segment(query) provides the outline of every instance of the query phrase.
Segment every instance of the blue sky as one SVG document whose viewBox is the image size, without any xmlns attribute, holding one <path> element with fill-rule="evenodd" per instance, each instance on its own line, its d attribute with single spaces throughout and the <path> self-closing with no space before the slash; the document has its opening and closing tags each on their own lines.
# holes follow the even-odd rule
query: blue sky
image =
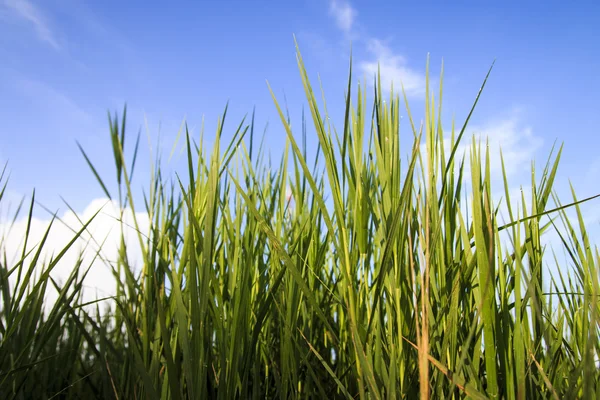
<svg viewBox="0 0 600 400">
<path fill-rule="evenodd" d="M 449 2 L 375 2 L 312 0 L 289 2 L 261 2 L 235 1 L 214 2 L 180 1 L 173 5 L 140 1 L 0 0 L 0 163 L 10 162 L 12 196 L 28 195 L 35 186 L 38 200 L 53 210 L 65 208 L 59 196 L 65 197 L 79 212 L 102 195 L 75 144 L 80 141 L 107 182 L 113 175 L 107 131 L 107 110 L 118 111 L 128 102 L 130 141 L 141 127 L 143 133 L 141 173 L 148 162 L 145 117 L 155 146 L 160 124 L 166 159 L 184 117 L 197 137 L 204 116 L 207 140 L 215 133 L 216 123 L 229 99 L 231 109 L 224 134 L 230 135 L 243 116 L 255 107 L 259 132 L 269 122 L 266 144 L 276 159 L 284 146 L 285 137 L 266 84 L 267 79 L 282 102 L 284 92 L 297 127 L 305 99 L 296 63 L 293 36 L 295 33 L 314 85 L 320 74 L 333 117 L 341 117 L 351 42 L 356 80 L 365 76 L 370 81 L 379 61 L 385 81 L 403 81 L 415 110 L 422 106 L 425 61 L 429 52 L 433 77 L 438 76 L 442 58 L 445 64 L 444 115 L 448 127 L 454 115 L 461 124 L 494 58 L 496 65 L 467 134 L 490 135 L 493 146 L 501 145 L 510 158 L 512 185 L 527 184 L 531 158 L 543 163 L 554 140 L 565 143 L 558 188 L 565 191 L 571 178 L 581 198 L 600 192 L 596 177 L 600 171 L 597 95 L 600 91 L 600 55 L 594 50 L 600 41 L 600 29 L 596 24 L 600 9 L 595 3 L 571 5 L 566 2 L 493 3 L 477 1 Z M 598 203 L 590 212 L 591 223 L 600 219 Z M 143 173 L 137 176 L 137 185 L 146 184 Z M 341 127 L 341 118 L 334 118 L 334 123 Z"/>
</svg>

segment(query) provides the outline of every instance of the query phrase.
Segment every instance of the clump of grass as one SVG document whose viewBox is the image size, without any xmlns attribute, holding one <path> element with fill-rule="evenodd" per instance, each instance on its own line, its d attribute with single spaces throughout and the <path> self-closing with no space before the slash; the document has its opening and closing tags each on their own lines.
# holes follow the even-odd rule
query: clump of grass
<svg viewBox="0 0 600 400">
<path fill-rule="evenodd" d="M 463 156 L 456 151 L 465 134 L 472 109 L 460 130 L 450 132 L 451 152 L 444 149 L 441 115 L 442 84 L 436 106 L 427 81 L 424 123 L 416 127 L 405 95 L 404 101 L 414 140 L 404 164 L 399 139 L 401 99 L 393 90 L 385 103 L 380 78 L 376 79 L 373 108 L 367 111 L 366 92 L 358 85 L 355 98 L 350 67 L 342 130 L 333 130 L 326 112 L 318 106 L 299 50 L 298 63 L 319 147 L 315 160 L 307 159 L 305 120 L 297 133 L 272 95 L 288 140 L 278 168 L 267 168 L 262 148 L 254 147 L 254 122 L 239 124 L 228 144 L 221 143 L 226 113 L 221 117 L 211 153 L 186 130 L 187 178 L 163 179 L 159 162 L 153 169 L 144 207 L 151 225 L 148 231 L 140 232 L 132 196 L 131 176 L 137 153 L 138 137 L 131 165 L 125 157 L 125 115 L 109 119 L 121 209 L 132 208 L 144 268 L 137 274 L 127 258 L 128 248 L 123 239 L 117 261 L 107 261 L 117 279 L 116 296 L 103 302 L 112 304 L 110 311 L 93 313 L 79 301 L 87 265 L 75 264 L 71 277 L 62 287 L 51 279 L 51 271 L 69 246 L 34 275 L 40 258 L 26 254 L 10 266 L 5 255 L 0 265 L 0 393 L 3 398 L 114 398 L 118 399 L 243 398 L 600 398 L 599 373 L 595 363 L 600 353 L 598 250 L 590 245 L 579 206 L 585 199 L 562 205 L 552 192 L 562 149 L 547 161 L 540 178 L 531 170 L 531 198 L 512 203 L 505 172 L 504 185 L 509 222 L 502 224 L 492 195 L 489 150 L 472 141 L 468 177 Z M 549 259 L 542 238 L 550 229 L 558 232 L 570 259 L 549 282 L 543 270 Z M 43 312 L 44 294 L 50 287 L 61 293 L 48 315 Z M 85 152 L 80 150 L 107 196 L 113 198 Z M 576 225 L 566 215 L 567 206 L 576 210 Z M 507 235 L 513 245 L 506 246 L 499 235 Z M 465 200 L 465 186 L 472 188 L 470 200 Z M 73 241 L 87 229 L 84 223 Z M 16 274 L 16 286 L 8 282 Z"/>
</svg>

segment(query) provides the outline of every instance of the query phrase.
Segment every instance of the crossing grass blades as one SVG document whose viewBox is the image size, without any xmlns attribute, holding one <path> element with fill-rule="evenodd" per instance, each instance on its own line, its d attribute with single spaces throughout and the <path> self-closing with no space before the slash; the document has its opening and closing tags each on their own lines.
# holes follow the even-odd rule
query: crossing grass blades
<svg viewBox="0 0 600 400">
<path fill-rule="evenodd" d="M 497 151 L 468 138 L 467 125 L 481 92 L 461 128 L 444 131 L 441 119 L 442 81 L 435 100 L 427 78 L 423 124 L 415 124 L 405 94 L 390 92 L 376 77 L 373 104 L 368 106 L 364 85 L 354 85 L 350 68 L 341 130 L 335 130 L 324 107 L 319 107 L 299 51 L 298 64 L 319 149 L 308 159 L 306 120 L 298 132 L 271 90 L 288 142 L 277 167 L 269 166 L 255 133 L 254 119 L 238 124 L 230 142 L 222 141 L 226 112 L 221 117 L 211 150 L 186 129 L 187 172 L 165 179 L 159 160 L 152 168 L 144 204 L 133 204 L 131 179 L 140 140 L 125 149 L 126 114 L 109 118 L 117 185 L 106 185 L 82 146 L 82 155 L 105 194 L 135 212 L 145 211 L 151 227 L 146 232 L 134 221 L 144 266 L 136 271 L 127 256 L 130 250 L 122 239 L 117 260 L 105 260 L 101 237 L 91 243 L 97 261 L 106 262 L 117 277 L 115 296 L 82 305 L 82 282 L 91 265 L 82 258 L 63 285 L 54 280 L 51 273 L 71 245 L 85 232 L 90 221 L 84 221 L 69 244 L 45 264 L 39 255 L 58 220 L 56 215 L 40 243 L 13 263 L 6 258 L 6 237 L 2 238 L 0 325 L 0 397 L 7 399 L 94 398 L 103 399 L 366 398 L 373 399 L 418 398 L 463 399 L 599 398 L 600 253 L 589 241 L 580 207 L 581 201 L 575 194 L 563 204 L 553 190 L 562 147 L 551 154 L 540 175 L 532 167 L 530 196 L 512 199 L 502 161 L 504 183 L 493 192 L 504 192 L 501 201 L 492 198 L 490 151 Z M 401 109 L 414 140 L 408 148 L 400 147 L 399 133 Z M 558 233 L 563 249 L 547 249 L 545 239 L 551 230 Z M 35 196 L 16 211 L 31 223 Z M 49 291 L 58 291 L 58 299 L 50 308 L 43 303 Z M 4 170 L 0 198 L 6 194 L 7 178 Z M 548 264 L 559 264 L 553 276 L 548 273 Z"/>
</svg>

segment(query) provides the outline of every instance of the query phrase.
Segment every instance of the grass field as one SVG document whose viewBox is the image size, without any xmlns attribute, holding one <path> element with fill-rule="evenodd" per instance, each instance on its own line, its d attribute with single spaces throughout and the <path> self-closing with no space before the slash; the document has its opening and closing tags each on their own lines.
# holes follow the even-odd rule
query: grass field
<svg viewBox="0 0 600 400">
<path fill-rule="evenodd" d="M 362 398 L 378 399 L 457 398 L 555 399 L 600 398 L 600 373 L 597 364 L 600 354 L 600 253 L 589 241 L 576 194 L 561 203 L 553 190 L 562 147 L 553 152 L 540 173 L 531 173 L 530 198 L 511 199 L 505 173 L 502 202 L 492 197 L 489 147 L 470 139 L 467 125 L 481 92 L 463 125 L 449 132 L 442 130 L 441 111 L 442 88 L 427 88 L 425 118 L 418 125 L 402 92 L 388 96 L 377 79 L 373 104 L 366 105 L 366 92 L 349 75 L 344 118 L 334 130 L 324 107 L 319 107 L 299 51 L 298 62 L 309 110 L 306 124 L 312 120 L 320 147 L 315 158 L 307 156 L 305 123 L 292 130 L 286 111 L 272 95 L 288 139 L 279 165 L 269 165 L 255 135 L 253 120 L 240 123 L 231 141 L 221 141 L 224 112 L 211 150 L 186 132 L 187 172 L 169 178 L 162 175 L 160 162 L 152 167 L 144 204 L 133 204 L 131 176 L 138 148 L 133 137 L 124 149 L 126 114 L 109 119 L 118 193 L 111 193 L 82 147 L 83 160 L 107 196 L 126 208 L 147 213 L 150 229 L 139 231 L 136 240 L 142 250 L 143 267 L 138 274 L 129 261 L 127 244 L 122 240 L 118 260 L 107 261 L 117 279 L 115 296 L 90 304 L 81 304 L 82 282 L 90 265 L 78 262 L 66 283 L 55 282 L 51 274 L 64 253 L 57 254 L 43 266 L 40 255 L 46 239 L 9 265 L 3 239 L 0 266 L 0 397 L 4 399 L 93 398 L 105 399 Z M 545 232 L 556 231 L 569 258 L 562 262 L 545 243 Z M 411 134 L 415 141 L 401 149 L 399 138 L 401 108 Z M 51 290 L 60 293 L 53 306 L 43 303 Z M 88 220 L 83 222 L 72 243 L 86 231 Z M 34 199 L 22 213 L 31 220 Z M 548 274 L 547 265 L 559 264 L 554 275 Z M 0 196 L 5 192 L 7 178 L 3 175 Z M 567 218 L 567 210 L 576 212 L 577 219 Z M 94 248 L 100 249 L 103 238 L 98 238 Z M 444 145 L 443 138 L 450 138 L 449 150 Z M 464 157 L 458 146 L 469 149 Z"/>
</svg>

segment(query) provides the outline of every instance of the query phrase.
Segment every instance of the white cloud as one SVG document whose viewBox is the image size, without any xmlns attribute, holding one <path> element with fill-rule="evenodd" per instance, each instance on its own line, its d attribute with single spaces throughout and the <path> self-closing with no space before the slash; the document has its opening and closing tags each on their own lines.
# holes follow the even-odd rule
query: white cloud
<svg viewBox="0 0 600 400">
<path fill-rule="evenodd" d="M 379 69 L 381 76 L 381 83 L 383 88 L 390 88 L 393 81 L 395 87 L 394 92 L 401 93 L 402 84 L 408 96 L 424 96 L 425 92 L 425 75 L 408 67 L 404 57 L 396 53 L 388 46 L 377 39 L 370 39 L 368 42 L 368 50 L 373 54 L 374 58 L 369 60 L 360 62 L 359 67 L 364 73 L 371 77 L 377 74 Z"/>
<path fill-rule="evenodd" d="M 0 5 L 12 12 L 17 17 L 26 21 L 32 25 L 40 39 L 56 49 L 61 48 L 53 32 L 50 28 L 47 19 L 39 7 L 28 0 L 3 0 Z"/>
<path fill-rule="evenodd" d="M 508 176 L 514 176 L 519 173 L 529 173 L 532 161 L 535 153 L 542 145 L 543 141 L 541 137 L 534 135 L 531 127 L 526 125 L 521 124 L 518 116 L 513 116 L 508 119 L 491 122 L 481 127 L 474 127 L 476 139 L 480 139 L 484 145 L 486 137 L 490 148 L 490 168 L 497 177 L 501 177 L 502 174 L 500 154 L 501 147 L 506 171 Z"/>
<path fill-rule="evenodd" d="M 117 259 L 121 233 L 120 210 L 118 204 L 107 199 L 96 199 L 91 202 L 82 213 L 75 214 L 69 210 L 54 221 L 46 242 L 42 248 L 41 259 L 46 263 L 59 254 L 82 226 L 81 221 L 86 222 L 101 208 L 100 212 L 81 236 L 58 263 L 50 275 L 58 282 L 65 282 L 82 253 L 83 258 L 82 270 L 92 266 L 84 281 L 83 301 L 88 302 L 96 299 L 114 295 L 116 287 L 114 277 L 110 267 L 101 259 L 93 259 L 104 241 L 100 254 L 108 262 L 113 262 Z M 11 226 L 11 221 L 3 219 L 0 223 L 0 251 L 6 251 L 9 269 L 20 257 L 23 247 L 23 240 L 27 227 L 27 218 L 20 218 Z M 130 208 L 123 211 L 123 222 L 125 242 L 128 249 L 128 257 L 131 264 L 139 271 L 142 258 L 137 234 L 134 228 L 133 214 Z M 35 247 L 34 253 L 49 225 L 51 218 L 46 219 L 32 218 L 27 251 Z M 142 234 L 146 236 L 149 226 L 148 215 L 144 212 L 137 212 L 136 217 Z M 57 292 L 49 286 L 46 309 L 57 299 Z M 11 278 L 11 285 L 15 285 L 16 273 Z"/>
<path fill-rule="evenodd" d="M 542 144 L 542 139 L 534 134 L 532 128 L 521 122 L 518 113 L 514 113 L 503 119 L 491 120 L 479 126 L 474 125 L 467 128 L 454 156 L 455 163 L 456 179 L 460 163 L 464 157 L 465 162 L 463 173 L 462 187 L 463 195 L 468 197 L 461 199 L 463 217 L 466 218 L 468 208 L 470 220 L 472 207 L 472 188 L 470 157 L 473 139 L 480 145 L 480 156 L 483 164 L 485 160 L 486 140 L 489 146 L 492 198 L 496 207 L 500 204 L 500 224 L 508 223 L 510 219 L 507 206 L 500 154 L 501 147 L 509 186 L 509 195 L 515 218 L 518 208 L 522 213 L 521 192 L 524 193 L 528 212 L 531 213 L 531 196 L 530 179 L 531 161 Z M 451 130 L 445 130 L 443 142 L 445 156 L 447 161 L 452 149 L 450 140 Z M 426 144 L 422 143 L 420 149 L 426 176 L 427 176 L 427 159 L 428 155 Z M 506 230 L 502 236 L 502 241 L 507 242 Z M 441 187 L 441 175 L 436 183 Z M 454 134 L 459 135 L 459 127 Z"/>
<path fill-rule="evenodd" d="M 517 113 L 503 119 L 492 120 L 479 126 L 467 127 L 455 154 L 455 161 L 457 165 L 465 154 L 465 175 L 470 181 L 470 170 L 468 165 L 474 136 L 476 143 L 481 144 L 481 153 L 482 161 L 485 161 L 485 150 L 486 142 L 489 147 L 491 176 L 492 180 L 501 183 L 502 177 L 502 163 L 500 155 L 501 148 L 507 179 L 511 177 L 517 179 L 524 176 L 529 177 L 531 162 L 534 158 L 536 151 L 541 147 L 543 142 L 542 138 L 534 134 L 532 128 L 522 123 Z M 447 159 L 452 149 L 450 140 L 451 130 L 444 130 L 444 151 Z M 427 153 L 425 143 L 421 147 L 422 154 L 425 159 Z M 458 136 L 460 128 L 456 128 L 454 135 Z"/>
<path fill-rule="evenodd" d="M 357 33 L 354 28 L 357 23 L 357 18 L 358 12 L 347 2 L 343 0 L 331 0 L 329 12 L 339 29 L 348 36 L 352 36 L 362 42 L 366 43 L 367 49 L 372 55 L 372 57 L 358 62 L 359 69 L 370 79 L 380 71 L 382 83 L 383 87 L 387 90 L 391 87 L 391 83 L 394 82 L 397 94 L 401 92 L 401 85 L 403 85 L 407 95 L 414 96 L 423 97 L 425 88 L 425 75 L 409 67 L 404 57 L 396 53 L 386 44 L 379 39 L 363 33 Z"/>
<path fill-rule="evenodd" d="M 347 2 L 342 0 L 332 0 L 330 3 L 330 7 L 329 9 L 330 15 L 334 18 L 339 29 L 341 29 L 344 33 L 349 34 L 352 30 L 353 25 L 355 21 L 357 14 L 356 10 Z"/>
</svg>

